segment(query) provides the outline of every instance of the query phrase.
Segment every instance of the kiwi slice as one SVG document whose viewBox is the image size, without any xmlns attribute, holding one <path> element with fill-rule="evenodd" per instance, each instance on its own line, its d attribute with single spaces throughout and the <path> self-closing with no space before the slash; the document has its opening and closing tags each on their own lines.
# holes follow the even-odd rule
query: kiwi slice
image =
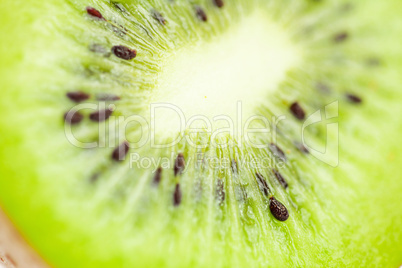
<svg viewBox="0 0 402 268">
<path fill-rule="evenodd" d="M 0 203 L 13 223 L 33 248 L 53 267 L 397 267 L 402 264 L 402 207 L 400 200 L 402 177 L 400 170 L 402 143 L 399 138 L 402 128 L 402 113 L 400 84 L 402 31 L 400 25 L 401 1 L 269 0 L 122 0 L 118 1 L 96 0 L 50 0 L 46 1 L 1 1 L 0 83 L 1 87 Z"/>
</svg>

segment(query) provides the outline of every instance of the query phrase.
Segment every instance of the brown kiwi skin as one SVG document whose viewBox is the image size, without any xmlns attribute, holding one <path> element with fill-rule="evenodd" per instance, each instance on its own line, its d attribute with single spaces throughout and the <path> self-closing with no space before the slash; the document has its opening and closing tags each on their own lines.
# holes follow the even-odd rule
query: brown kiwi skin
<svg viewBox="0 0 402 268">
<path fill-rule="evenodd" d="M 47 264 L 44 260 L 29 244 L 15 227 L 13 223 L 6 214 L 0 206 L 0 267 L 11 268 L 25 267 L 34 268 L 50 268 L 49 264 Z"/>
</svg>

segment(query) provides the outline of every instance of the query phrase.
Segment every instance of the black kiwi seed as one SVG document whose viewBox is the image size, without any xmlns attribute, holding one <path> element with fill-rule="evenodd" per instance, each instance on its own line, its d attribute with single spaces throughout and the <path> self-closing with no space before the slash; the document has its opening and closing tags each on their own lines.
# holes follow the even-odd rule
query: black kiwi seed
<svg viewBox="0 0 402 268">
<path fill-rule="evenodd" d="M 195 6 L 195 9 L 197 17 L 204 22 L 207 22 L 208 19 L 206 14 L 204 10 L 199 6 Z"/>
<path fill-rule="evenodd" d="M 64 118 L 65 122 L 71 125 L 75 125 L 79 123 L 83 120 L 84 116 L 80 113 L 75 111 L 71 111 L 66 113 L 65 112 Z"/>
<path fill-rule="evenodd" d="M 173 202 L 174 206 L 179 206 L 181 202 L 182 198 L 182 192 L 181 194 L 180 184 L 176 184 L 175 189 L 173 196 Z"/>
<path fill-rule="evenodd" d="M 185 161 L 184 157 L 182 153 L 179 153 L 176 159 L 174 169 L 174 174 L 175 176 L 180 175 L 182 174 L 185 168 Z"/>
<path fill-rule="evenodd" d="M 270 191 L 270 189 L 267 183 L 264 178 L 260 173 L 256 173 L 256 176 L 259 182 L 260 189 L 264 194 L 265 196 L 269 196 L 268 195 Z"/>
<path fill-rule="evenodd" d="M 75 91 L 77 92 L 68 92 L 66 95 L 69 99 L 73 101 L 78 103 L 86 100 L 89 99 L 90 95 L 86 93 L 79 91 Z"/>
<path fill-rule="evenodd" d="M 104 121 L 106 120 L 110 117 L 113 112 L 113 111 L 109 109 L 104 109 L 106 110 L 101 110 L 91 113 L 89 117 L 91 121 L 98 122 Z"/>
<path fill-rule="evenodd" d="M 86 7 L 86 10 L 89 15 L 93 17 L 99 18 L 100 19 L 105 20 L 102 14 L 96 9 L 92 7 Z"/>
<path fill-rule="evenodd" d="M 272 170 L 276 177 L 279 182 L 285 189 L 288 188 L 288 184 L 281 174 L 275 169 Z"/>
<path fill-rule="evenodd" d="M 304 111 L 298 102 L 294 102 L 292 105 L 291 103 L 290 110 L 292 113 L 297 119 L 302 120 L 305 118 L 305 113 Z"/>
<path fill-rule="evenodd" d="M 215 0 L 213 1 L 214 3 L 217 7 L 222 8 L 224 5 L 224 1 L 222 0 Z"/>
<path fill-rule="evenodd" d="M 351 102 L 354 103 L 358 104 L 362 102 L 362 99 L 359 97 L 355 95 L 351 94 L 346 94 L 347 99 Z"/>
<path fill-rule="evenodd" d="M 339 43 L 340 43 L 348 39 L 349 38 L 349 34 L 346 32 L 341 32 L 337 34 L 333 37 L 334 42 Z"/>
<path fill-rule="evenodd" d="M 125 141 L 116 148 L 114 150 L 112 154 L 112 159 L 116 161 L 123 161 L 125 158 L 129 150 L 129 143 L 126 141 Z"/>
<path fill-rule="evenodd" d="M 284 153 L 278 146 L 273 143 L 272 142 L 269 146 L 269 147 L 273 154 L 284 161 L 286 161 L 286 155 Z"/>
<path fill-rule="evenodd" d="M 168 22 L 166 20 L 161 13 L 155 10 L 152 10 L 152 17 L 156 20 L 162 25 L 164 25 Z"/>
<path fill-rule="evenodd" d="M 237 174 L 238 166 L 237 165 L 237 161 L 233 159 L 231 163 L 232 172 L 235 174 Z"/>
<path fill-rule="evenodd" d="M 137 53 L 136 50 L 120 45 L 116 46 L 113 46 L 111 50 L 113 54 L 119 58 L 126 60 L 130 60 L 136 57 Z"/>
<path fill-rule="evenodd" d="M 224 184 L 222 179 L 218 179 L 217 181 L 216 192 L 217 197 L 219 201 L 219 205 L 223 205 L 225 199 Z"/>
<path fill-rule="evenodd" d="M 162 170 L 161 166 L 160 168 L 159 166 L 155 172 L 153 179 L 153 183 L 156 185 L 158 185 L 160 182 L 161 180 Z"/>
<path fill-rule="evenodd" d="M 280 202 L 273 197 L 270 197 L 270 202 L 269 207 L 272 214 L 277 220 L 281 221 L 285 221 L 289 218 L 289 214 L 287 208 Z"/>
</svg>

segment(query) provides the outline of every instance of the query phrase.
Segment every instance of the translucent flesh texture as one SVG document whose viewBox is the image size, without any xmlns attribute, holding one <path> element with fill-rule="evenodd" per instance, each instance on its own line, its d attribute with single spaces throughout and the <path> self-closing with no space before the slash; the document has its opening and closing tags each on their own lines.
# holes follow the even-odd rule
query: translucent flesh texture
<svg viewBox="0 0 402 268">
<path fill-rule="evenodd" d="M 186 1 L 126 1 L 122 2 L 128 13 L 120 14 L 113 5 L 103 1 L 71 2 L 53 0 L 40 2 L 26 1 L 4 1 L 0 4 L 1 54 L 0 72 L 2 95 L 0 178 L 1 203 L 29 242 L 55 267 L 226 267 L 337 266 L 396 267 L 401 264 L 402 237 L 401 174 L 399 170 L 401 143 L 397 137 L 402 130 L 400 80 L 402 31 L 399 17 L 402 10 L 401 1 L 354 1 L 350 10 L 337 1 L 227 1 L 224 9 L 217 9 L 211 2 L 196 1 L 208 13 L 208 23 L 202 23 L 195 16 L 193 6 Z M 285 151 L 288 161 L 281 171 L 290 186 L 286 191 L 277 183 L 270 170 L 246 167 L 237 170 L 225 169 L 196 168 L 187 162 L 188 170 L 180 177 L 174 177 L 172 168 L 163 171 L 161 185 L 153 187 L 151 169 L 130 168 L 128 161 L 114 164 L 109 157 L 113 148 L 98 148 L 85 150 L 71 146 L 66 139 L 61 115 L 74 105 L 65 97 L 65 92 L 78 89 L 94 94 L 107 92 L 121 96 L 115 114 L 130 115 L 147 111 L 165 59 L 180 58 L 180 51 L 201 44 L 215 44 L 216 37 L 231 31 L 255 14 L 256 9 L 265 14 L 260 23 L 275 23 L 303 54 L 301 63 L 291 67 L 280 85 L 266 85 L 269 93 L 263 106 L 255 106 L 257 112 L 268 117 L 285 114 L 290 118 L 280 125 L 278 144 Z M 288 107 L 296 99 L 309 114 L 334 101 L 339 100 L 339 167 L 333 168 L 297 151 L 292 142 L 300 140 L 300 123 L 289 115 Z M 291 217 L 285 222 L 277 222 L 267 208 L 267 198 L 260 192 L 255 175 L 256 171 L 264 175 L 273 195 L 287 206 Z M 246 155 L 258 159 L 271 156 L 268 149 L 239 148 L 234 143 L 228 148 L 218 149 L 208 146 L 201 151 L 207 156 L 227 157 L 241 162 Z M 94 42 L 109 49 L 113 45 L 124 45 L 137 49 L 138 57 L 127 63 L 114 57 L 105 58 L 87 49 Z M 144 156 L 174 157 L 181 151 L 187 160 L 197 151 L 183 142 L 173 148 L 156 150 L 145 146 L 134 151 Z M 74 129 L 76 136 L 97 141 L 98 125 L 86 120 Z M 95 20 L 85 14 L 85 6 L 95 6 L 112 24 Z M 179 207 L 172 207 L 172 197 L 177 181 L 182 185 L 183 200 Z M 323 126 L 318 126 L 308 132 L 312 141 L 320 145 L 323 141 Z M 353 92 L 363 98 L 363 105 L 353 105 L 344 100 L 344 92 Z M 225 200 L 220 207 L 217 203 L 216 190 L 219 179 L 224 181 Z M 160 10 L 168 22 L 164 27 L 151 17 L 151 9 Z M 346 30 L 351 38 L 341 44 L 334 44 L 332 36 Z M 328 84 L 333 92 L 329 95 L 319 93 L 314 86 L 319 82 Z M 367 67 L 366 59 L 378 57 L 383 65 L 375 68 Z M 112 26 L 123 25 L 130 33 L 125 35 L 114 34 Z M 89 182 L 95 174 L 100 174 L 96 183 Z M 258 136 L 261 141 L 270 141 L 268 136 Z M 209 138 L 199 134 L 200 141 Z"/>
</svg>

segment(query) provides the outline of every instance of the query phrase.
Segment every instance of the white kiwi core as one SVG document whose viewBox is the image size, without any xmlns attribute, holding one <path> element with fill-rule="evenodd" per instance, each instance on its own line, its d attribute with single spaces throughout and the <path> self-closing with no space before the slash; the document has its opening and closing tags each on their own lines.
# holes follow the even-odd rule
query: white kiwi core
<svg viewBox="0 0 402 268">
<path fill-rule="evenodd" d="M 269 99 L 269 95 L 277 90 L 280 83 L 285 79 L 287 71 L 297 66 L 301 59 L 301 51 L 290 39 L 285 29 L 279 27 L 277 23 L 267 20 L 266 16 L 253 14 L 211 42 L 197 45 L 179 51 L 165 62 L 151 100 L 151 104 L 158 104 L 154 109 L 154 130 L 157 135 L 168 135 L 179 132 L 184 123 L 188 126 L 192 122 L 191 127 L 206 128 L 205 120 L 210 121 L 212 129 L 216 128 L 216 116 L 224 115 L 236 122 L 240 111 L 244 120 L 254 115 L 257 107 Z M 204 120 L 190 120 L 197 118 L 204 117 Z M 238 110 L 241 104 L 241 111 Z"/>
</svg>

